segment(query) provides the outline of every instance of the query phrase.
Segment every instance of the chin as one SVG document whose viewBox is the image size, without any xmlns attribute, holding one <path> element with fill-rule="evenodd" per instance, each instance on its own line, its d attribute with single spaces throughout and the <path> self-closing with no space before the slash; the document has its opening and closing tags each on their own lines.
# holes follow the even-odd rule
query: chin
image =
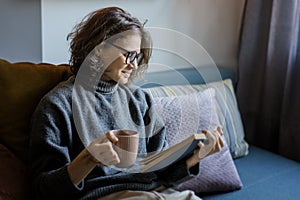
<svg viewBox="0 0 300 200">
<path fill-rule="evenodd" d="M 128 79 L 121 79 L 117 82 L 120 84 L 123 84 L 124 85 L 128 83 Z"/>
</svg>

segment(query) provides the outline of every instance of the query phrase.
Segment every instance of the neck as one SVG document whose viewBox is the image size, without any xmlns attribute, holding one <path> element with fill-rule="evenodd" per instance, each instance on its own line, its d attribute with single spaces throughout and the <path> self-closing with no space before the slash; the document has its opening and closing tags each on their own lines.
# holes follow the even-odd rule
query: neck
<svg viewBox="0 0 300 200">
<path fill-rule="evenodd" d="M 117 89 L 118 83 L 114 81 L 106 81 L 100 80 L 97 86 L 96 87 L 96 91 L 103 93 L 110 93 L 114 91 L 115 91 L 116 87 Z"/>
</svg>

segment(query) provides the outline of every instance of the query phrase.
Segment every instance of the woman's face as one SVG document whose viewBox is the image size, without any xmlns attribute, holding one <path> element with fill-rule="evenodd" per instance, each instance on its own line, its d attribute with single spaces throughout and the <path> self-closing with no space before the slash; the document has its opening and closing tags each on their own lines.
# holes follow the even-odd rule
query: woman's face
<svg viewBox="0 0 300 200">
<path fill-rule="evenodd" d="M 126 57 L 129 51 L 131 53 L 135 51 L 140 54 L 141 38 L 141 37 L 137 35 L 129 35 L 125 37 L 116 41 L 112 44 L 108 44 L 109 46 L 106 53 L 112 55 L 117 58 L 112 61 L 111 63 L 107 63 L 108 66 L 104 72 L 101 78 L 101 80 L 107 81 L 111 81 L 112 80 L 117 82 L 121 84 L 125 84 L 129 82 L 128 81 L 130 77 L 133 70 L 137 70 L 137 59 L 135 59 L 132 63 L 130 62 L 129 61 L 127 65 L 126 62 Z"/>
</svg>

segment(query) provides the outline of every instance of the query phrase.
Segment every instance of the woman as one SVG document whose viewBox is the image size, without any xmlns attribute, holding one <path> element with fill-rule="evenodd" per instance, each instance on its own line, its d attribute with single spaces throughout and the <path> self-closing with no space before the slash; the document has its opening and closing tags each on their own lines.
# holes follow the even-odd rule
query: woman
<svg viewBox="0 0 300 200">
<path fill-rule="evenodd" d="M 199 173 L 199 161 L 210 154 L 220 151 L 223 145 L 221 137 L 222 133 L 220 128 L 210 131 L 205 131 L 210 144 L 199 143 L 200 150 L 195 151 L 193 156 L 180 162 L 173 164 L 166 169 L 155 172 L 143 173 L 130 173 L 114 167 L 120 160 L 113 147 L 113 143 L 119 139 L 110 130 L 119 129 L 130 129 L 137 130 L 142 137 L 139 142 L 139 155 L 162 150 L 166 145 L 165 129 L 161 120 L 155 113 L 151 111 L 152 99 L 146 92 L 129 84 L 137 77 L 141 76 L 146 70 L 151 54 L 151 37 L 145 30 L 141 22 L 122 9 L 115 7 L 108 7 L 91 13 L 79 24 L 75 27 L 73 32 L 67 37 L 71 39 L 71 58 L 70 65 L 74 76 L 58 85 L 41 100 L 32 118 L 31 140 L 32 184 L 32 199 L 120 199 L 133 198 L 142 199 L 172 198 L 181 199 L 198 199 L 192 191 L 179 192 L 172 189 L 172 186 L 193 177 Z"/>
</svg>

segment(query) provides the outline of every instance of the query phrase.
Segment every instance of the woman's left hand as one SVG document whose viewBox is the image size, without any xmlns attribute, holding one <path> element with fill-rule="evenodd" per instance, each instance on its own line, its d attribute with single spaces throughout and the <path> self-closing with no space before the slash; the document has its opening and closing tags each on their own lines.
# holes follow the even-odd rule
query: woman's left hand
<svg viewBox="0 0 300 200">
<path fill-rule="evenodd" d="M 205 144 L 201 142 L 198 143 L 199 149 L 195 150 L 193 156 L 187 159 L 186 164 L 187 162 L 187 167 L 189 168 L 195 165 L 199 162 L 204 158 L 217 152 L 220 152 L 223 146 L 224 146 L 224 142 L 222 138 L 223 133 L 221 128 L 219 125 L 216 129 L 210 130 L 203 130 L 202 133 L 204 133 L 206 136 L 209 142 L 206 144 Z"/>
</svg>

